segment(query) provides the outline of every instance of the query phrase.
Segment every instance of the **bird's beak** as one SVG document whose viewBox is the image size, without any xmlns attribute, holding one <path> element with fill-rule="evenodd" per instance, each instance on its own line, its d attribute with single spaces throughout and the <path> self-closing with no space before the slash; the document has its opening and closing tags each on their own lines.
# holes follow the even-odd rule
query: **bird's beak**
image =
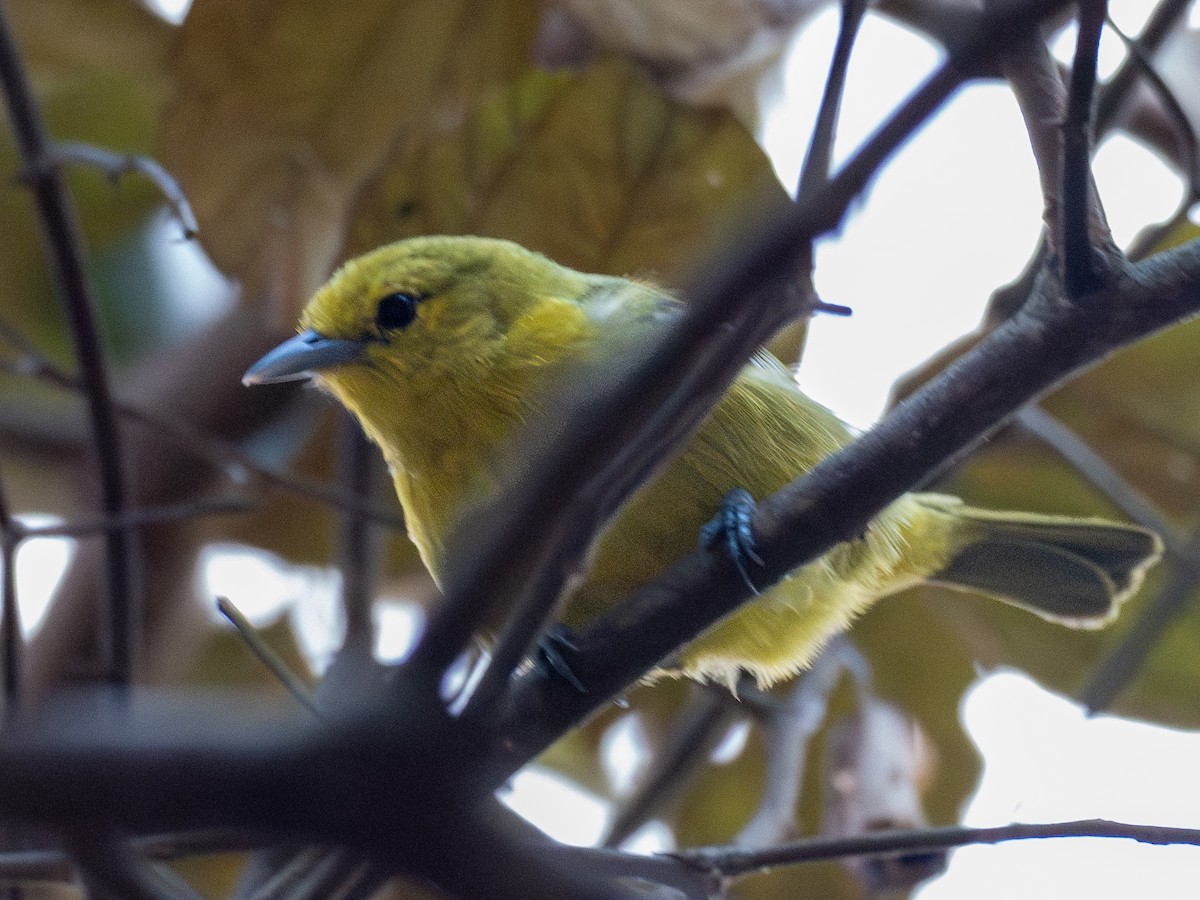
<svg viewBox="0 0 1200 900">
<path fill-rule="evenodd" d="M 242 379 L 244 386 L 267 384 L 308 378 L 315 372 L 352 361 L 362 354 L 366 341 L 360 341 L 328 338 L 310 329 L 288 340 L 269 352 L 248 369 Z"/>
</svg>

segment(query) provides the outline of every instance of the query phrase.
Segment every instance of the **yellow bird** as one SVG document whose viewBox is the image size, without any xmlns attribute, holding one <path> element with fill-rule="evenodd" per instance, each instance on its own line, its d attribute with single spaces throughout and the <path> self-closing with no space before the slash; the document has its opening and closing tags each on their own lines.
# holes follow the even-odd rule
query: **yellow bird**
<svg viewBox="0 0 1200 900">
<path fill-rule="evenodd" d="M 245 374 L 246 385 L 313 376 L 355 415 L 386 457 L 413 541 L 436 581 L 445 572 L 447 539 L 459 520 L 498 485 L 514 440 L 536 434 L 547 397 L 583 364 L 615 358 L 632 337 L 658 327 L 680 312 L 679 302 L 649 283 L 574 271 L 510 242 L 472 237 L 419 237 L 385 246 L 346 263 L 312 299 L 301 316 L 302 333 L 273 350 Z M 746 670 L 765 686 L 803 670 L 826 641 L 879 599 L 924 581 L 986 594 L 1073 626 L 1094 627 L 1108 621 L 1162 551 L 1158 536 L 1143 528 L 1109 521 L 981 510 L 945 495 L 912 492 L 891 504 L 857 540 L 843 543 L 770 588 L 681 650 L 669 671 L 731 684 Z M 573 628 L 598 615 L 695 548 L 701 532 L 736 488 L 763 499 L 847 443 L 852 437 L 836 416 L 801 393 L 786 368 L 764 353 L 743 371 L 679 455 L 624 505 L 597 541 L 585 580 L 567 597 L 563 620 Z"/>
</svg>

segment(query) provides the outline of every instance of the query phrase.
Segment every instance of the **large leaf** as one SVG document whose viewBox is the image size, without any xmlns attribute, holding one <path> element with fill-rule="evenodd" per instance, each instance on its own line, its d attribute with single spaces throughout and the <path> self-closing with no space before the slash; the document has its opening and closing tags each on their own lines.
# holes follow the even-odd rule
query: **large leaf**
<svg viewBox="0 0 1200 900">
<path fill-rule="evenodd" d="M 580 270 L 651 276 L 674 285 L 735 225 L 750 216 L 769 219 L 788 201 L 766 158 L 743 127 L 729 113 L 691 110 L 667 98 L 630 64 L 608 60 L 579 75 L 530 72 L 507 89 L 494 92 L 465 123 L 412 152 L 401 152 L 357 208 L 350 242 L 355 253 L 401 237 L 426 233 L 477 234 L 509 238 Z"/>
<path fill-rule="evenodd" d="M 14 0 L 6 4 L 6 12 L 28 68 L 35 81 L 41 85 L 61 81 L 71 82 L 99 71 L 118 71 L 140 84 L 158 83 L 173 35 L 174 28 L 136 0 Z M 114 114 L 115 108 L 101 108 L 97 113 Z"/>
<path fill-rule="evenodd" d="M 282 317 L 288 324 L 340 255 L 347 210 L 364 182 L 394 149 L 423 144 L 434 125 L 461 120 L 481 90 L 508 80 L 525 62 L 536 21 L 534 0 L 372 0 L 345 5 L 308 0 L 243 3 L 238 0 L 197 0 L 186 19 L 173 64 L 179 92 L 162 125 L 163 158 L 182 182 L 197 212 L 206 249 L 221 268 L 242 280 L 251 298 L 264 289 L 283 302 Z"/>
</svg>

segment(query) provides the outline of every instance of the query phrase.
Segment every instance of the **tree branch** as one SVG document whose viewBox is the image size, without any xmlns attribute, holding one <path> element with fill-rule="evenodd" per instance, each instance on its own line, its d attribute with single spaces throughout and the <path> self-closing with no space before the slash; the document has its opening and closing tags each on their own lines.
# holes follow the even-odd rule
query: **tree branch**
<svg viewBox="0 0 1200 900">
<path fill-rule="evenodd" d="M 1080 0 L 1076 49 L 1070 76 L 1070 85 L 1063 124 L 1062 201 L 1059 228 L 1064 287 L 1068 296 L 1077 298 L 1096 289 L 1102 281 L 1102 274 L 1096 270 L 1094 246 L 1098 240 L 1112 243 L 1092 180 L 1090 165 L 1092 146 L 1091 126 L 1099 43 L 1107 13 L 1107 0 Z"/>
<path fill-rule="evenodd" d="M 267 643 L 259 636 L 252 623 L 225 597 L 217 597 L 217 608 L 233 626 L 251 651 L 301 705 L 318 718 L 324 717 L 310 688 L 296 673 L 292 671 Z"/>
<path fill-rule="evenodd" d="M 345 620 L 345 638 L 340 652 L 355 654 L 371 660 L 374 645 L 372 610 L 384 533 L 362 513 L 354 510 L 345 510 L 342 514 L 341 551 L 342 603 Z M 371 503 L 380 467 L 378 453 L 349 413 L 342 412 L 339 417 L 340 485 L 347 495 L 357 498 L 365 505 Z"/>
<path fill-rule="evenodd" d="M 23 525 L 11 515 L 4 485 L 0 481 L 0 580 L 0 653 L 4 654 L 0 666 L 0 684 L 5 702 L 5 715 L 11 714 L 19 702 L 21 657 L 23 645 L 15 577 L 16 550 L 23 536 Z"/>
<path fill-rule="evenodd" d="M 951 827 L 880 832 L 861 836 L 807 839 L 783 846 L 757 851 L 721 847 L 677 852 L 671 855 L 718 877 L 738 877 L 776 866 L 832 860 L 854 856 L 905 855 L 964 846 L 1040 838 L 1077 837 L 1125 838 L 1156 845 L 1186 844 L 1200 846 L 1200 829 L 1132 824 L 1098 819 L 1055 823 L 1022 823 L 990 828 Z"/>
<path fill-rule="evenodd" d="M 317 481 L 262 465 L 235 443 L 196 428 L 188 421 L 151 412 L 119 400 L 114 400 L 114 408 L 121 417 L 163 434 L 193 454 L 221 470 L 234 482 L 244 482 L 249 473 L 276 487 L 316 501 L 347 513 L 355 513 L 380 524 L 399 529 L 404 529 L 403 518 L 395 512 L 372 504 L 362 498 Z M 18 377 L 34 378 L 67 391 L 81 393 L 84 389 L 82 379 L 65 372 L 12 325 L 0 319 L 0 338 L 22 354 L 14 360 L 0 360 L 0 369 Z"/>
<path fill-rule="evenodd" d="M 797 189 L 797 200 L 801 201 L 828 182 L 831 170 L 832 154 L 836 138 L 838 117 L 852 50 L 868 6 L 867 0 L 844 0 L 841 4 L 841 20 L 838 35 L 825 84 L 824 91 Z"/>
<path fill-rule="evenodd" d="M 166 200 L 182 229 L 185 241 L 193 238 L 199 233 L 199 226 L 189 202 L 176 180 L 156 161 L 140 154 L 118 153 L 101 147 L 79 142 L 60 142 L 52 145 L 50 151 L 52 159 L 59 165 L 66 163 L 88 166 L 100 170 L 114 183 L 124 174 L 141 174 L 155 185 Z"/>
<path fill-rule="evenodd" d="M 1064 296 L 1048 272 L 1040 279 L 1038 292 L 1024 308 L 896 408 L 871 431 L 760 505 L 754 522 L 758 550 L 766 563 L 761 583 L 771 583 L 840 542 L 854 538 L 892 501 L 925 481 L 999 427 L 1008 416 L 1120 347 L 1200 311 L 1200 241 L 1133 265 L 1118 259 L 1110 261 L 1117 274 L 1106 288 L 1077 305 Z M 746 600 L 747 590 L 734 564 L 723 553 L 701 550 L 682 560 L 582 633 L 571 667 L 586 690 L 582 693 L 536 677 L 520 677 L 501 729 L 502 742 L 514 750 L 497 777 L 518 766 L 665 657 Z"/>
<path fill-rule="evenodd" d="M 96 305 L 87 276 L 76 215 L 59 172 L 25 72 L 22 59 L 9 29 L 4 5 L 0 3 L 0 76 L 24 171 L 41 218 L 47 261 L 66 307 L 92 425 L 94 448 L 105 516 L 119 517 L 124 510 L 126 488 L 121 462 L 121 443 L 111 394 L 108 367 L 95 315 Z M 105 569 L 107 617 L 103 633 L 107 654 L 106 677 L 115 684 L 127 684 L 132 676 L 139 615 L 139 594 L 131 568 L 133 539 L 129 530 L 119 529 L 107 533 L 107 559 Z"/>
<path fill-rule="evenodd" d="M 447 578 L 445 601 L 434 610 L 424 639 L 409 662 L 431 684 L 462 653 L 472 634 L 502 598 L 523 595 L 518 586 L 536 570 L 539 580 L 528 601 L 518 603 L 493 659 L 496 675 L 485 678 L 488 703 L 506 681 L 513 661 L 527 651 L 559 593 L 549 588 L 560 586 L 576 571 L 593 537 L 606 518 L 691 431 L 718 400 L 747 359 L 783 322 L 803 309 L 794 296 L 796 264 L 815 238 L 836 226 L 881 165 L 961 84 L 966 74 L 1036 27 L 1037 17 L 1061 4 L 1039 2 L 1016 4 L 990 18 L 970 42 L 934 73 L 821 192 L 793 209 L 749 247 L 708 273 L 701 286 L 687 293 L 687 311 L 650 346 L 632 349 L 625 360 L 578 382 L 596 381 L 593 389 L 566 399 L 552 417 L 563 423 L 556 439 L 521 461 L 515 471 L 537 471 L 540 479 L 531 486 L 522 478 L 481 507 L 451 543 L 450 559 L 458 561 Z M 731 298 L 746 298 L 732 306 Z"/>
</svg>

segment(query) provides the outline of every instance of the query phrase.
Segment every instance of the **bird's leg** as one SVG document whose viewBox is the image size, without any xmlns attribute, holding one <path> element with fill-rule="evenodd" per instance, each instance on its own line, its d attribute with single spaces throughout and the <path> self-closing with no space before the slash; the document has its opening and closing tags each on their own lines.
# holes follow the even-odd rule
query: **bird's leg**
<svg viewBox="0 0 1200 900">
<path fill-rule="evenodd" d="M 711 548 L 723 541 L 743 580 L 756 596 L 761 593 L 748 573 L 747 559 L 761 567 L 766 565 L 756 552 L 756 540 L 753 532 L 752 519 L 756 504 L 751 494 L 743 488 L 735 488 L 725 496 L 715 517 L 700 530 L 700 543 L 702 547 Z"/>
<path fill-rule="evenodd" d="M 586 693 L 586 689 L 572 670 L 565 656 L 577 649 L 574 630 L 560 623 L 552 626 L 539 642 L 535 657 L 535 663 L 539 671 L 546 677 L 559 677 L 581 694 Z"/>
</svg>

